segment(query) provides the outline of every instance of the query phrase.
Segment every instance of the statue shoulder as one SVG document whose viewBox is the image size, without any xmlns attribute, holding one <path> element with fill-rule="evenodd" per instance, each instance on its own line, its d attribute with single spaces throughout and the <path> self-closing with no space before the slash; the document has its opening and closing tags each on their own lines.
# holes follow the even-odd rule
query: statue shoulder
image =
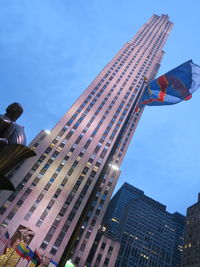
<svg viewBox="0 0 200 267">
<path fill-rule="evenodd" d="M 14 125 L 13 129 L 12 134 L 9 138 L 9 143 L 15 144 L 19 144 L 26 145 L 26 138 L 24 128 L 24 126 L 22 126 L 16 123 L 14 123 Z"/>
<path fill-rule="evenodd" d="M 9 125 L 11 125 L 12 124 L 12 120 L 8 117 L 5 115 L 0 115 L 0 124 Z"/>
</svg>

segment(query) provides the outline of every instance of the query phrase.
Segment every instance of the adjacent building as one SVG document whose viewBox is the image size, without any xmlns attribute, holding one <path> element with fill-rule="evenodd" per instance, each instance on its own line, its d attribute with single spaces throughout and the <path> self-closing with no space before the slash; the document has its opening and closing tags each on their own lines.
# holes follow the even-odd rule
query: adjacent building
<svg viewBox="0 0 200 267">
<path fill-rule="evenodd" d="M 11 178 L 16 186 L 16 191 L 8 196 L 4 192 L 0 198 L 2 205 L 0 209 L 0 233 L 8 231 L 12 237 L 19 229 L 24 228 L 30 229 L 33 233 L 29 239 L 29 246 L 33 249 L 38 248 L 41 253 L 58 262 L 63 266 L 67 259 L 71 259 L 78 266 L 85 266 L 90 251 L 120 173 L 120 167 L 142 112 L 135 112 L 135 108 L 144 89 L 144 75 L 150 80 L 154 78 L 157 73 L 164 53 L 162 49 L 173 25 L 167 15 L 153 15 L 130 41 L 126 43 L 89 86 L 50 132 L 41 131 L 31 143 L 31 147 L 36 150 L 37 156 L 28 160 L 18 168 Z M 26 263 L 21 261 L 19 267 L 23 267 Z"/>
<path fill-rule="evenodd" d="M 173 214 L 166 211 L 166 207 L 160 203 L 145 195 L 144 192 L 126 183 L 125 183 L 115 195 L 110 202 L 106 213 L 103 222 L 106 234 L 108 236 L 120 244 L 120 248 L 118 254 L 115 266 L 116 267 L 179 267 L 181 263 L 181 255 L 183 244 L 184 233 L 185 217 L 177 212 Z"/>
<path fill-rule="evenodd" d="M 200 195 L 199 193 L 197 203 L 194 204 L 187 209 L 186 220 L 184 245 L 183 252 L 182 263 L 181 267 L 199 267 L 200 265 Z"/>
</svg>

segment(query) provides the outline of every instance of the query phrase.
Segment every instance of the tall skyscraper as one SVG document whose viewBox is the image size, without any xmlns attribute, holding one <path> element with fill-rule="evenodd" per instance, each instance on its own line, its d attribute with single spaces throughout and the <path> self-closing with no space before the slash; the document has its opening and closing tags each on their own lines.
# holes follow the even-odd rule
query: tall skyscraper
<svg viewBox="0 0 200 267">
<path fill-rule="evenodd" d="M 160 203 L 145 195 L 144 192 L 126 183 L 125 183 L 114 196 L 110 202 L 103 221 L 103 225 L 107 228 L 106 235 L 119 243 L 120 247 L 118 254 L 116 263 L 113 267 L 129 266 L 134 267 L 148 266 L 149 267 L 179 267 L 181 263 L 181 255 L 183 244 L 185 217 L 177 212 L 172 214 L 166 211 L 166 207 Z"/>
<path fill-rule="evenodd" d="M 186 219 L 184 244 L 182 262 L 182 267 L 199 267 L 200 265 L 200 192 L 198 196 L 198 201 L 187 209 Z"/>
<path fill-rule="evenodd" d="M 1 207 L 0 230 L 3 234 L 7 229 L 12 236 L 19 227 L 29 227 L 33 232 L 30 238 L 30 248 L 38 248 L 56 261 L 64 261 L 66 257 L 76 261 L 77 266 L 84 266 L 104 214 L 120 173 L 119 169 L 142 112 L 134 112 L 136 104 L 142 91 L 145 76 L 150 80 L 154 78 L 158 71 L 163 54 L 162 50 L 173 24 L 169 20 L 168 15 L 153 15 L 142 27 L 130 42 L 126 43 L 100 73 L 68 111 L 48 134 L 43 131 L 32 141 L 31 147 L 35 149 L 37 156 L 24 163 L 15 173 L 12 179 L 18 189 L 8 197 Z M 20 266 L 24 265 L 23 261 Z"/>
</svg>

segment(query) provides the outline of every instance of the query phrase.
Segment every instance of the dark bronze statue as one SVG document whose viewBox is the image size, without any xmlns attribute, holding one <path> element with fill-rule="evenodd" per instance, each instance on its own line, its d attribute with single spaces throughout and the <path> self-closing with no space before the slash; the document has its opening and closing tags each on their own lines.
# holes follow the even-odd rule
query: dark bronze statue
<svg viewBox="0 0 200 267">
<path fill-rule="evenodd" d="M 20 163 L 24 160 L 37 154 L 27 146 L 26 148 L 26 139 L 23 127 L 16 123 L 16 120 L 20 117 L 23 112 L 23 109 L 21 105 L 17 103 L 13 103 L 7 107 L 5 115 L 0 115 L 0 190 L 9 190 L 13 191 L 15 190 L 14 186 L 9 179 L 6 178 L 5 175 L 14 168 Z"/>
</svg>

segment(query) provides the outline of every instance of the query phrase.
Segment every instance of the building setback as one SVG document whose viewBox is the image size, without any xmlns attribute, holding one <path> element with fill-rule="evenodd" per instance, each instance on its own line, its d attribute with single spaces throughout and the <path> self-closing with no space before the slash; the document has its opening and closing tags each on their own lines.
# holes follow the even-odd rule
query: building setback
<svg viewBox="0 0 200 267">
<path fill-rule="evenodd" d="M 171 214 L 166 211 L 166 206 L 163 205 L 145 195 L 144 192 L 126 183 L 125 183 L 114 196 L 110 202 L 105 216 L 103 224 L 106 229 L 107 236 L 120 243 L 120 247 L 115 266 L 116 267 L 179 267 L 181 262 L 181 255 L 183 244 L 185 217 L 178 213 Z"/>
<path fill-rule="evenodd" d="M 79 266 L 84 266 L 120 173 L 119 169 L 142 112 L 133 112 L 144 87 L 144 75 L 150 80 L 154 78 L 158 71 L 163 54 L 162 50 L 173 24 L 169 20 L 168 15 L 153 15 L 141 28 L 131 41 L 127 42 L 106 66 L 55 126 L 48 135 L 44 130 L 31 142 L 31 147 L 36 150 L 37 156 L 27 161 L 17 170 L 12 179 L 17 188 L 15 192 L 6 197 L 4 192 L 1 199 L 2 205 L 0 212 L 0 230 L 3 234 L 7 229 L 12 237 L 19 228 L 28 227 L 35 233 L 31 236 L 29 246 L 33 249 L 38 248 L 40 252 L 57 261 L 61 261 L 59 266 L 64 266 L 64 262 L 70 258 Z M 20 267 L 26 265 L 22 260 Z"/>
<path fill-rule="evenodd" d="M 200 192 L 198 196 L 198 201 L 187 209 L 186 219 L 185 232 L 184 244 L 182 262 L 182 267 L 199 267 L 200 265 Z"/>
</svg>

